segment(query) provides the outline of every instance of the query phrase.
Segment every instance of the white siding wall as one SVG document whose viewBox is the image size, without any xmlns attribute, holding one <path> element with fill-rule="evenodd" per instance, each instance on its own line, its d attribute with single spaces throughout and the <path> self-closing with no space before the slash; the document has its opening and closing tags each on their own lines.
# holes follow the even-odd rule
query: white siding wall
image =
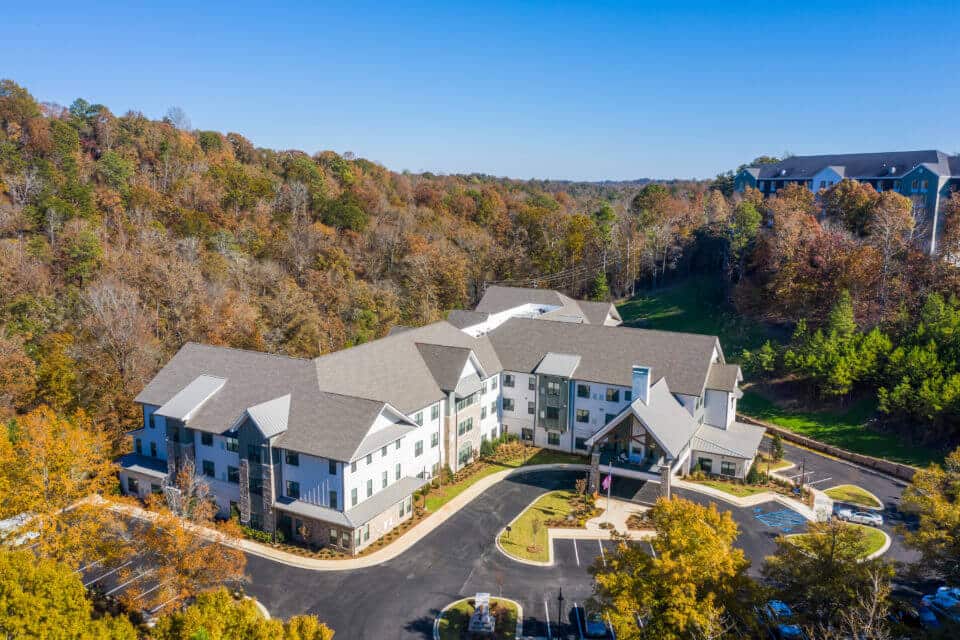
<svg viewBox="0 0 960 640">
<path fill-rule="evenodd" d="M 752 460 L 744 460 L 739 458 L 723 456 L 718 454 L 700 452 L 693 450 L 690 455 L 689 468 L 692 471 L 698 467 L 700 458 L 706 458 L 712 460 L 712 473 L 720 476 L 722 469 L 722 463 L 725 461 L 733 464 L 735 470 L 734 477 L 740 478 L 744 478 L 749 470 Z"/>
<path fill-rule="evenodd" d="M 239 503 L 240 497 L 239 484 L 228 482 L 228 465 L 239 469 L 239 453 L 227 451 L 225 445 L 226 439 L 219 435 L 212 435 L 212 445 L 202 445 L 203 437 L 198 433 L 195 437 L 196 473 L 206 481 L 215 495 L 222 516 L 228 515 L 231 501 Z M 215 478 L 203 477 L 203 460 L 208 460 L 214 463 Z"/>
<path fill-rule="evenodd" d="M 574 408 L 571 423 L 573 427 L 574 438 L 587 438 L 607 423 L 606 419 L 607 413 L 614 417 L 630 404 L 631 400 L 627 400 L 627 394 L 631 392 L 631 388 L 585 381 L 571 380 Z M 577 410 L 584 410 L 589 411 L 589 423 L 577 422 Z M 582 398 L 578 396 L 578 385 L 588 385 L 590 390 L 590 398 Z M 619 400 L 608 402 L 606 396 L 608 388 L 619 391 Z M 585 452 L 574 447 L 574 451 Z"/>
<path fill-rule="evenodd" d="M 142 455 L 150 457 L 150 442 L 156 443 L 157 457 L 162 460 L 166 460 L 167 456 L 166 445 L 166 431 L 165 418 L 162 416 L 157 416 L 153 421 L 151 418 L 154 412 L 158 407 L 154 405 L 143 405 L 144 417 L 144 429 L 134 437 L 141 439 Z"/>
<path fill-rule="evenodd" d="M 482 382 L 486 391 L 481 393 L 480 404 L 482 408 L 481 415 L 485 412 L 486 416 L 481 418 L 479 427 L 481 434 L 487 438 L 498 437 L 500 433 L 499 401 L 501 388 L 499 375 L 494 375 Z M 492 386 L 496 381 L 496 387 Z"/>
<path fill-rule="evenodd" d="M 503 375 L 501 375 L 500 384 L 502 391 L 502 398 L 507 399 L 512 399 L 514 407 L 513 412 L 502 408 L 502 422 L 509 432 L 521 436 L 521 428 L 533 428 L 535 415 L 528 412 L 528 402 L 536 402 L 536 390 L 529 390 L 529 381 L 532 377 L 536 381 L 536 376 L 530 374 L 504 371 L 504 374 L 514 375 L 516 385 L 512 388 L 503 386 Z"/>
<path fill-rule="evenodd" d="M 721 391 L 707 389 L 705 395 L 705 402 L 704 421 L 708 424 L 726 429 L 730 422 L 730 417 L 728 414 L 728 398 L 732 395 Z"/>
<path fill-rule="evenodd" d="M 423 473 L 425 477 L 431 477 L 435 464 L 441 462 L 442 448 L 442 428 L 444 416 L 443 409 L 444 402 L 438 401 L 422 409 L 423 425 L 403 438 L 401 449 L 404 458 L 403 467 L 403 475 L 416 476 Z M 416 443 L 420 441 L 423 443 L 423 453 L 419 456 L 415 456 Z M 438 415 L 437 419 L 431 419 L 433 406 L 438 406 Z M 434 433 L 437 437 L 437 446 L 432 446 Z M 408 417 L 413 421 L 418 412 L 414 412 Z"/>
<path fill-rule="evenodd" d="M 335 491 L 337 495 L 336 508 L 340 511 L 344 511 L 343 473 L 344 465 L 336 461 L 336 475 L 330 475 L 329 459 L 299 453 L 297 466 L 287 464 L 285 453 L 281 450 L 281 462 L 282 484 L 279 495 L 286 495 L 287 481 L 299 482 L 300 500 L 325 507 L 332 508 L 330 501 L 330 492 Z M 375 456 L 379 456 L 379 451 Z"/>
</svg>

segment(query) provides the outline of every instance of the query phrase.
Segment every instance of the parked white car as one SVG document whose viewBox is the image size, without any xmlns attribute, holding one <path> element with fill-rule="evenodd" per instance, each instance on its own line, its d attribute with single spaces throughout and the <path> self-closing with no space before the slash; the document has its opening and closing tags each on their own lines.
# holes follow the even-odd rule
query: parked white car
<svg viewBox="0 0 960 640">
<path fill-rule="evenodd" d="M 876 512 L 862 511 L 856 511 L 844 508 L 837 510 L 836 515 L 839 519 L 858 524 L 876 527 L 882 526 L 884 521 L 882 515 Z"/>
</svg>

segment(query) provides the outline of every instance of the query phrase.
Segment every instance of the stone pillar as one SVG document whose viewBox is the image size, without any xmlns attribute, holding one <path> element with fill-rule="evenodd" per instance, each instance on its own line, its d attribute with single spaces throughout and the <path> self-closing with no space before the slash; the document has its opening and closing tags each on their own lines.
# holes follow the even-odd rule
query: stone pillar
<svg viewBox="0 0 960 640">
<path fill-rule="evenodd" d="M 661 495 L 667 499 L 671 499 L 672 479 L 671 461 L 667 460 L 661 469 Z"/>
<path fill-rule="evenodd" d="M 588 486 L 587 491 L 591 494 L 595 494 L 599 491 L 600 483 L 600 472 L 599 468 L 600 464 L 600 452 L 594 449 L 591 453 L 590 460 L 590 468 L 588 480 Z"/>
<path fill-rule="evenodd" d="M 175 443 L 174 443 L 168 438 L 166 442 L 167 458 L 167 472 L 170 480 L 175 482 L 177 471 L 177 448 Z"/>
<path fill-rule="evenodd" d="M 240 520 L 243 525 L 249 525 L 251 512 L 250 503 L 249 480 L 250 480 L 249 461 L 245 458 L 240 460 L 239 478 L 240 500 L 239 508 L 240 514 Z"/>
<path fill-rule="evenodd" d="M 273 464 L 263 464 L 261 468 L 262 478 L 262 500 L 263 528 L 265 532 L 273 533 L 275 529 L 275 525 L 273 509 L 274 486 L 273 469 Z M 269 447 L 267 450 L 269 459 L 270 452 Z"/>
</svg>

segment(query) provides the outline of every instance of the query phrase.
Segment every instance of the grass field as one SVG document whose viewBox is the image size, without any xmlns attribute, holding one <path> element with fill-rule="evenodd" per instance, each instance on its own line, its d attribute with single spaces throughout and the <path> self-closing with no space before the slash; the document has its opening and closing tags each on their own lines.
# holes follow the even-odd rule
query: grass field
<svg viewBox="0 0 960 640">
<path fill-rule="evenodd" d="M 882 504 L 874 495 L 862 488 L 854 485 L 846 484 L 827 489 L 823 492 L 834 500 L 871 508 L 883 508 Z"/>
<path fill-rule="evenodd" d="M 524 559 L 545 562 L 549 561 L 549 547 L 546 521 L 555 518 L 562 518 L 570 513 L 570 499 L 574 494 L 570 491 L 561 490 L 548 493 L 540 497 L 511 524 L 511 532 L 500 534 L 499 541 L 501 546 L 509 555 Z M 533 524 L 534 520 L 539 520 L 540 524 L 539 530 L 534 535 Z"/>
<path fill-rule="evenodd" d="M 865 535 L 866 548 L 863 557 L 866 557 L 880 550 L 886 541 L 886 535 L 879 529 L 852 523 L 846 523 L 846 526 L 855 527 L 863 531 Z M 788 540 L 795 544 L 803 545 L 810 534 L 797 534 L 788 536 Z"/>
<path fill-rule="evenodd" d="M 588 459 L 584 456 L 554 450 L 527 448 L 530 452 L 525 462 L 522 456 L 511 460 L 493 463 L 488 463 L 484 469 L 469 477 L 459 482 L 445 485 L 442 490 L 436 490 L 426 496 L 426 509 L 429 513 L 435 511 L 474 484 L 482 479 L 500 471 L 538 464 L 558 464 L 562 463 L 581 464 L 588 464 Z"/>
<path fill-rule="evenodd" d="M 748 485 L 739 484 L 728 482 L 709 480 L 697 480 L 692 482 L 716 489 L 737 497 L 746 497 L 767 491 L 769 490 L 764 487 L 756 487 Z"/>
<path fill-rule="evenodd" d="M 743 318 L 728 310 L 724 299 L 723 286 L 717 278 L 705 276 L 693 276 L 655 291 L 645 292 L 617 306 L 624 324 L 643 328 L 717 335 L 720 339 L 727 361 L 737 361 L 743 349 L 753 349 L 762 345 L 772 334 L 766 327 Z"/>
<path fill-rule="evenodd" d="M 781 426 L 801 435 L 813 438 L 821 442 L 859 453 L 915 466 L 924 466 L 932 462 L 942 461 L 943 455 L 937 451 L 923 446 L 908 446 L 901 437 L 869 430 L 864 424 L 876 412 L 876 401 L 872 398 L 865 398 L 840 411 L 836 410 L 820 412 L 788 410 L 780 407 L 770 400 L 748 389 L 738 403 L 738 411 L 746 415 Z"/>
<path fill-rule="evenodd" d="M 440 640 L 459 640 L 466 636 L 467 627 L 474 610 L 470 600 L 462 600 L 443 612 L 438 627 Z M 493 639 L 515 639 L 518 612 L 516 606 L 512 603 L 498 598 L 490 598 L 491 607 L 496 613 L 496 627 Z"/>
</svg>

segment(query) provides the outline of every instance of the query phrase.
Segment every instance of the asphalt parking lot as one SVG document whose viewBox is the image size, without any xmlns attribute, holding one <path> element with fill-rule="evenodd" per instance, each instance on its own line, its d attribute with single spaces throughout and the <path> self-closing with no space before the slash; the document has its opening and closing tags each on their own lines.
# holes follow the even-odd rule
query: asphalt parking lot
<svg viewBox="0 0 960 640">
<path fill-rule="evenodd" d="M 247 569 L 251 580 L 247 591 L 258 598 L 275 616 L 286 617 L 301 613 L 313 613 L 336 629 L 338 638 L 432 638 L 433 622 L 443 605 L 481 591 L 512 598 L 524 607 L 524 635 L 578 638 L 571 613 L 575 604 L 582 605 L 592 594 L 592 578 L 587 570 L 599 556 L 601 563 L 615 547 L 612 541 L 555 540 L 553 567 L 530 566 L 511 560 L 496 549 L 493 536 L 539 495 L 549 490 L 570 487 L 582 472 L 552 471 L 516 475 L 490 488 L 398 558 L 374 567 L 354 571 L 320 572 L 284 566 L 250 555 Z M 741 509 L 698 493 L 678 489 L 677 494 L 701 503 L 717 502 L 719 509 L 730 511 L 741 529 L 737 543 L 752 561 L 750 572 L 757 576 L 763 558 L 775 551 L 775 538 L 782 533 L 801 533 L 807 525 L 794 513 L 776 501 Z M 895 508 L 904 484 L 785 444 L 786 458 L 799 463 L 805 458 L 805 471 L 830 480 L 826 485 L 856 483 L 875 494 L 885 503 L 885 528 L 895 539 L 888 556 L 897 561 L 914 558 L 894 533 L 893 526 L 901 519 Z"/>
</svg>

